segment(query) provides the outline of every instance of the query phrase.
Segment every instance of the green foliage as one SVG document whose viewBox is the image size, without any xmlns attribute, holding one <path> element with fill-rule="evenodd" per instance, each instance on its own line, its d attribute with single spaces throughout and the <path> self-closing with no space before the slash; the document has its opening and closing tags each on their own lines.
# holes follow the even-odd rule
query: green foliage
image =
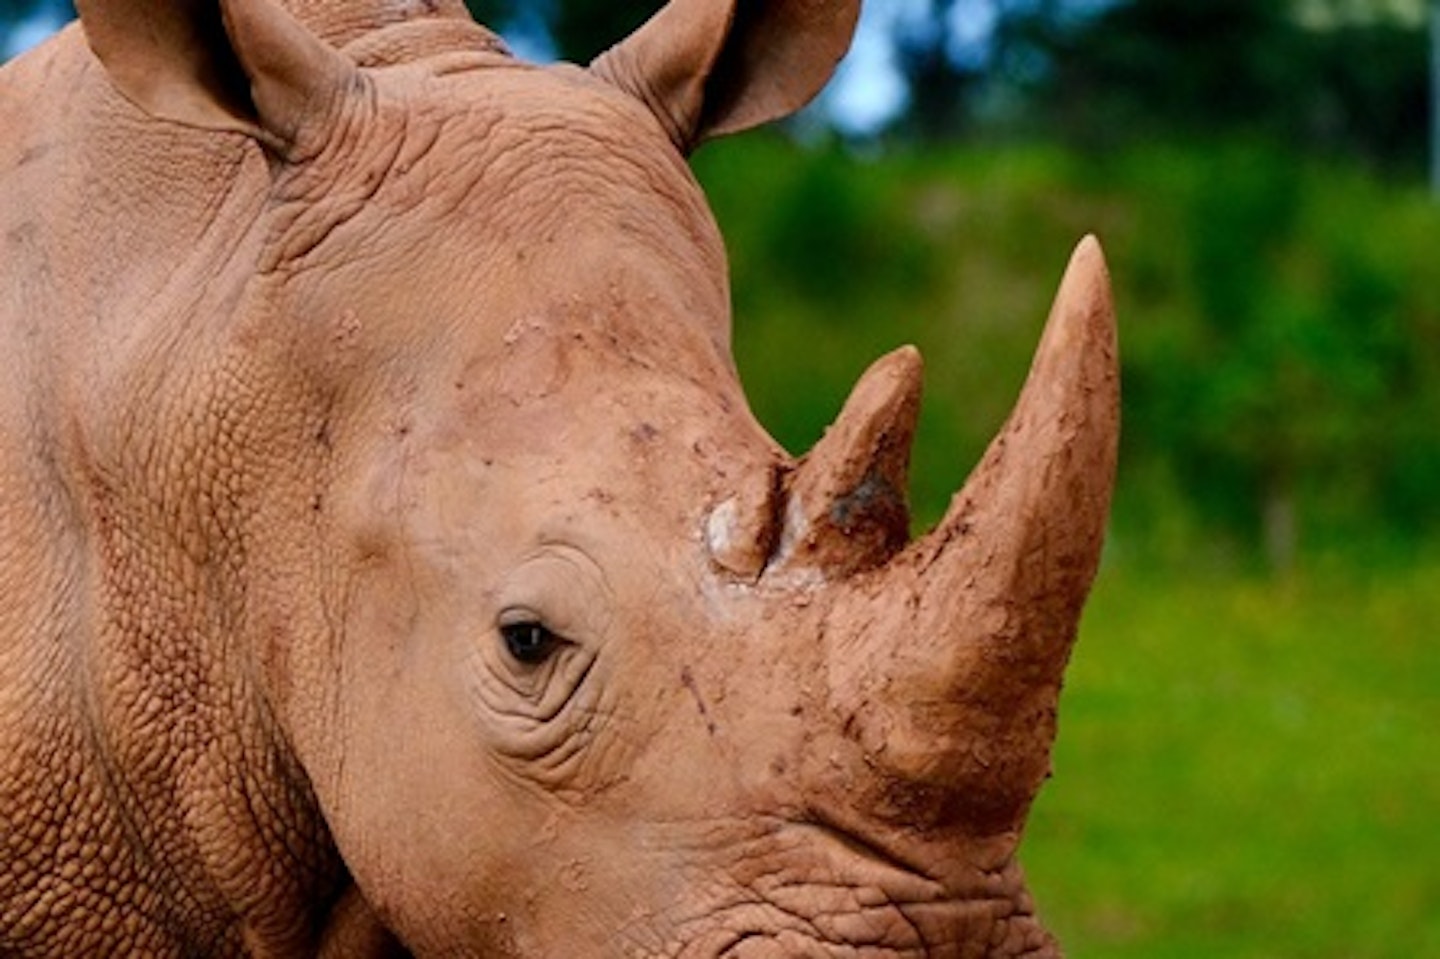
<svg viewBox="0 0 1440 959">
<path fill-rule="evenodd" d="M 1024 35 L 1053 65 L 1033 88 L 1032 108 L 1064 129 L 1073 141 L 1103 147 L 1166 135 L 1205 136 L 1244 134 L 1327 152 L 1358 157 L 1415 176 L 1425 170 L 1429 63 L 1427 35 L 1422 25 L 1381 18 L 1356 22 L 1341 20 L 1319 29 L 1296 18 L 1294 5 L 1264 0 L 1122 0 L 1095 17 L 1066 27 L 1051 20 L 1032 25 Z"/>
<path fill-rule="evenodd" d="M 1142 324 L 1149 313 L 1163 317 L 1163 331 L 1134 330 L 1126 363 L 1131 462 L 1145 464 L 1151 476 L 1167 469 L 1204 522 L 1228 527 L 1255 542 L 1277 515 L 1299 513 L 1300 532 L 1314 548 L 1363 537 L 1437 532 L 1440 510 L 1414 495 L 1415 484 L 1440 480 L 1432 471 L 1440 437 L 1415 429 L 1415 422 L 1433 422 L 1440 396 L 1434 385 L 1436 301 L 1428 292 L 1424 265 L 1440 234 L 1440 216 L 1419 196 L 1382 189 L 1352 172 L 1314 166 L 1284 154 L 1246 147 L 1192 155 L 1149 151 L 1133 155 L 1128 165 L 1147 202 L 1136 211 L 1135 238 L 1167 236 L 1171 242 L 1138 251 L 1148 289 L 1134 304 Z M 1123 292 L 1127 249 L 1121 245 L 1115 266 Z M 1269 529 L 1271 551 L 1285 551 Z M 1162 184 L 1145 170 L 1163 170 Z"/>
<path fill-rule="evenodd" d="M 1297 54 L 1301 33 L 1285 5 L 1264 0 L 1130 0 L 1116 4 L 1086 25 L 1061 69 L 1067 80 L 1084 82 L 1088 96 L 1078 99 L 1087 103 L 1096 95 L 1110 98 L 1118 111 L 1128 109 L 1153 120 L 1207 128 L 1218 123 L 1244 123 L 1281 112 L 1277 98 L 1296 86 Z"/>
<path fill-rule="evenodd" d="M 1197 959 L 1392 959 L 1440 954 L 1440 835 L 1432 821 L 1440 802 L 1440 767 L 1429 759 L 1440 714 L 1431 680 L 1440 673 L 1440 651 L 1430 625 L 1440 621 L 1440 569 L 1431 567 L 1371 578 L 1351 568 L 1277 584 L 1241 577 L 1161 578 L 1120 571 L 1101 574 L 1067 678 L 1055 759 L 1055 776 L 1034 807 L 1022 857 L 1041 912 L 1074 957 L 1193 957 Z"/>
<path fill-rule="evenodd" d="M 1112 545 L 1116 561 L 1260 562 L 1284 567 L 1338 549 L 1415 550 L 1440 532 L 1440 358 L 1440 300 L 1430 288 L 1433 250 L 1440 249 L 1440 212 L 1420 194 L 1380 185 L 1351 168 L 1303 161 L 1287 153 L 1243 143 L 1211 149 L 1139 147 L 1098 163 L 1039 148 L 898 155 L 879 163 L 833 147 L 807 151 L 761 137 L 708 148 L 697 162 L 733 251 L 739 365 L 761 417 L 792 450 L 807 449 L 831 419 L 865 362 L 906 341 L 920 345 L 930 369 L 915 470 L 916 511 L 925 522 L 937 516 L 1008 410 L 1025 371 L 1065 256 L 1084 231 L 1099 231 L 1111 257 L 1122 329 L 1126 425 Z"/>
</svg>

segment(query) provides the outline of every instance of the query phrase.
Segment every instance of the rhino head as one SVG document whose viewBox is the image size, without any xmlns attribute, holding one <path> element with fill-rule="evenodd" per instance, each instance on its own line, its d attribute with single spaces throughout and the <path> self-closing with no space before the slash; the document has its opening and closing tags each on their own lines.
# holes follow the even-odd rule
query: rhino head
<svg viewBox="0 0 1440 959">
<path fill-rule="evenodd" d="M 153 117 L 247 137 L 266 162 L 237 174 L 256 191 L 252 223 L 210 288 L 227 324 L 212 406 L 246 424 L 229 452 L 253 464 L 222 535 L 246 544 L 243 569 L 216 572 L 213 588 L 241 596 L 240 635 L 264 702 L 306 784 L 276 806 L 311 804 L 347 874 L 378 921 L 418 956 L 1056 956 L 1059 951 L 1036 917 L 1015 856 L 1029 805 L 1047 774 L 1062 673 L 1101 548 L 1116 457 L 1118 375 L 1107 273 L 1094 240 L 1077 249 L 1017 408 L 937 528 L 911 541 L 905 481 L 922 380 L 919 354 L 904 347 L 870 368 L 819 445 L 798 460 L 783 452 L 751 415 L 731 359 L 727 279 L 721 237 L 684 157 L 702 141 L 793 112 L 820 89 L 851 39 L 858 3 L 841 0 L 678 0 L 589 67 L 523 65 L 452 3 L 372 4 L 395 22 L 325 43 L 314 26 L 337 4 L 226 0 L 219 5 L 81 3 L 89 40 L 118 88 Z"/>
</svg>

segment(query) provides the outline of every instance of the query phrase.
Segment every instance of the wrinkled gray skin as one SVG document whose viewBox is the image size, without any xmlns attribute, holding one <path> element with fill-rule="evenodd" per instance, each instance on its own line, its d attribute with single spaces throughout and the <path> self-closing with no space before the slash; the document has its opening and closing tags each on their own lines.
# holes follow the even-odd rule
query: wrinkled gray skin
<svg viewBox="0 0 1440 959">
<path fill-rule="evenodd" d="M 1077 252 L 1018 410 L 936 532 L 909 544 L 903 479 L 918 400 L 919 357 L 902 349 L 871 368 L 824 442 L 795 462 L 751 418 L 731 363 L 724 249 L 683 156 L 701 141 L 790 113 L 816 93 L 850 40 L 853 2 L 678 0 L 589 69 L 520 65 L 453 0 L 226 0 L 222 3 L 89 0 L 78 25 L 0 72 L 0 672 L 0 956 L 462 956 L 509 957 L 1054 956 L 1013 858 L 1030 801 L 1047 773 L 1060 677 L 1100 547 L 1115 457 L 1115 351 L 1104 265 L 1093 241 Z"/>
</svg>

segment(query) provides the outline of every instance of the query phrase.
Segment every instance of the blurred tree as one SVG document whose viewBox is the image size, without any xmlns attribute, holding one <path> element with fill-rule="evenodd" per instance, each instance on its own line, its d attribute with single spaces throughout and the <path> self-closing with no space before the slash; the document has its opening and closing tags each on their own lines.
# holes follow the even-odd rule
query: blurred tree
<svg viewBox="0 0 1440 959">
<path fill-rule="evenodd" d="M 1127 127 L 1177 124 L 1201 129 L 1261 123 L 1281 106 L 1279 99 L 1297 83 L 1299 32 L 1282 5 L 1269 0 L 1129 0 L 1103 12 L 1056 50 L 1056 109 L 1083 116 L 1084 110 L 1109 111 L 1099 119 Z"/>
<path fill-rule="evenodd" d="M 1440 316 L 1422 275 L 1440 227 L 1434 209 L 1411 191 L 1388 191 L 1346 165 L 1300 161 L 1291 151 L 1271 147 L 1212 145 L 1203 151 L 1147 148 L 1126 152 L 1124 172 L 1113 172 L 1133 207 L 1127 230 L 1113 235 L 1132 283 L 1121 299 L 1144 321 L 1126 328 L 1126 453 L 1148 480 L 1134 491 L 1139 499 L 1175 491 L 1209 534 L 1229 529 L 1283 570 L 1309 548 L 1392 534 L 1397 541 L 1440 531 L 1440 510 L 1434 497 L 1419 492 L 1440 480 L 1440 439 L 1430 427 L 1440 406 L 1436 351 L 1427 348 Z M 1152 516 L 1175 506 L 1161 495 Z"/>
<path fill-rule="evenodd" d="M 1427 152 L 1426 125 L 1429 98 L 1427 37 L 1425 29 L 1388 20 L 1346 25 L 1310 33 L 1316 72 L 1314 101 L 1309 117 L 1309 138 L 1320 145 L 1407 169 L 1422 169 Z"/>
<path fill-rule="evenodd" d="M 896 18 L 892 37 L 897 63 L 909 93 L 908 108 L 895 127 L 904 138 L 933 141 L 1016 124 L 1016 101 L 1011 92 L 1028 87 L 1048 68 L 1049 49 L 1044 39 L 1067 36 L 1100 0 L 992 0 L 984 4 L 966 0 L 919 0 L 906 6 L 906 13 Z"/>
<path fill-rule="evenodd" d="M 1365 5 L 1313 0 L 1302 19 L 1290 5 L 1267 0 L 1122 0 L 1091 18 L 1056 27 L 1054 21 L 1028 22 L 1027 38 L 1046 53 L 1051 65 L 1033 91 L 1033 103 L 1078 141 L 1101 145 L 1160 134 L 1188 136 L 1257 135 L 1295 147 L 1353 154 L 1406 172 L 1423 169 L 1426 154 L 1427 40 L 1422 18 L 1383 16 Z"/>
<path fill-rule="evenodd" d="M 467 0 L 467 5 L 477 20 L 501 30 L 516 26 L 529 29 L 542 28 L 558 56 L 574 62 L 585 63 L 639 26 L 662 5 L 662 0 L 544 0 L 538 3 L 533 0 Z"/>
<path fill-rule="evenodd" d="M 932 140 L 954 135 L 966 126 L 984 75 L 984 63 L 957 57 L 951 47 L 951 32 L 948 26 L 957 5 L 957 0 L 929 0 L 924 6 L 897 21 L 894 40 L 899 67 L 909 92 L 909 108 L 900 122 L 900 130 L 912 138 Z"/>
</svg>

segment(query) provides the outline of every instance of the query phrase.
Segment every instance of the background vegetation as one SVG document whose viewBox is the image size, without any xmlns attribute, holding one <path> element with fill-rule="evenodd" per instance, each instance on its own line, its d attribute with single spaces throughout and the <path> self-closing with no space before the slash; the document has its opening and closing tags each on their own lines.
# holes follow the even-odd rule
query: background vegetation
<svg viewBox="0 0 1440 959">
<path fill-rule="evenodd" d="M 1432 758 L 1440 714 L 1440 207 L 1426 192 L 1426 41 L 1423 0 L 1110 0 L 867 0 L 892 11 L 884 37 L 908 92 L 890 122 L 859 137 L 835 134 L 826 106 L 784 134 L 757 134 L 705 147 L 695 161 L 732 248 L 739 366 L 760 417 L 795 452 L 815 441 L 868 361 L 905 341 L 922 346 L 929 374 L 913 483 L 919 525 L 934 519 L 1002 420 L 1019 386 L 1065 259 L 1081 234 L 1099 232 L 1111 258 L 1122 329 L 1126 428 L 1111 540 L 1068 681 L 1054 780 L 1036 806 L 1025 856 L 1041 906 L 1074 957 L 1410 957 L 1440 954 L 1440 766 Z M 655 2 L 477 0 L 472 6 L 541 45 L 582 61 L 642 20 Z M 46 0 L 0 0 L 0 22 L 43 8 Z M 958 27 L 984 21 L 979 40 Z"/>
<path fill-rule="evenodd" d="M 914 492 L 923 517 L 940 512 L 958 474 L 993 432 L 1019 385 L 1063 262 L 1075 238 L 1091 229 L 1103 236 L 1112 262 L 1122 326 L 1126 423 L 1113 558 L 1280 568 L 1342 554 L 1357 559 L 1408 559 L 1432 543 L 1440 523 L 1440 349 L 1440 301 L 1429 284 L 1440 245 L 1440 215 L 1422 187 L 1380 182 L 1352 163 L 1322 162 L 1251 141 L 1210 142 L 1204 150 L 1147 143 L 1090 155 L 1037 144 L 892 150 L 878 161 L 838 146 L 798 148 L 785 140 L 753 137 L 708 148 L 696 162 L 732 246 L 740 363 L 758 410 L 782 440 L 801 450 L 819 434 L 867 358 L 892 345 L 914 340 L 930 360 L 931 376 Z M 802 356 L 806 390 L 793 388 Z"/>
<path fill-rule="evenodd" d="M 1109 549 L 1067 681 L 1055 775 L 1033 815 L 1024 858 L 1040 905 L 1074 958 L 1372 959 L 1440 955 L 1440 766 L 1432 760 L 1440 715 L 1440 554 L 1435 551 L 1440 513 L 1440 298 L 1435 291 L 1440 212 L 1418 181 L 1378 178 L 1356 158 L 1319 159 L 1259 140 L 1231 136 L 1197 143 L 1138 142 L 1094 153 L 1044 143 L 901 147 L 870 158 L 836 144 L 800 148 L 782 138 L 749 138 L 708 148 L 696 162 L 733 248 L 739 363 L 760 417 L 796 451 L 815 440 L 868 360 L 900 342 L 918 342 L 927 358 L 927 398 L 916 457 L 915 496 L 922 517 L 933 519 L 1003 417 L 1021 381 L 1061 266 L 1076 235 L 1094 229 L 1105 238 L 1117 287 L 1126 396 L 1121 468 Z"/>
</svg>

